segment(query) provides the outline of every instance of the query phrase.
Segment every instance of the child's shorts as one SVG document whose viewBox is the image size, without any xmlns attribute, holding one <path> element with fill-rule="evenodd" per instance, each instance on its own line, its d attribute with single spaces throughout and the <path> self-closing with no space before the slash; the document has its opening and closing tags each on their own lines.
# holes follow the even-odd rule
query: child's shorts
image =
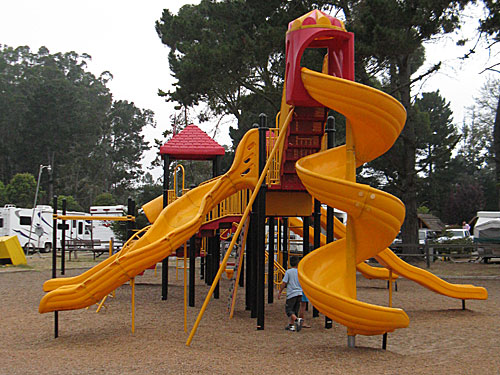
<svg viewBox="0 0 500 375">
<path fill-rule="evenodd" d="M 289 318 L 292 314 L 298 315 L 298 314 L 300 307 L 300 303 L 302 299 L 301 295 L 293 297 L 292 297 L 286 300 L 285 308 L 286 314 Z"/>
</svg>

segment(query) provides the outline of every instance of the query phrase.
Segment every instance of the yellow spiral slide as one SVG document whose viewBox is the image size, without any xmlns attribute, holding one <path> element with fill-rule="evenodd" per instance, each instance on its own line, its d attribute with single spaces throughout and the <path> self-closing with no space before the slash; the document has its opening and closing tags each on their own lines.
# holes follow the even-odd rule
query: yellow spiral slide
<svg viewBox="0 0 500 375">
<path fill-rule="evenodd" d="M 324 106 L 342 113 L 347 119 L 347 144 L 339 147 L 302 158 L 296 164 L 297 173 L 308 191 L 319 201 L 349 213 L 346 237 L 322 247 L 307 255 L 299 264 L 299 278 L 304 291 L 312 303 L 319 311 L 348 328 L 348 335 L 377 335 L 409 326 L 409 318 L 402 309 L 378 306 L 356 300 L 355 266 L 372 257 L 377 257 L 384 266 L 395 269 L 398 274 L 405 276 L 410 274 L 410 269 L 404 266 L 386 249 L 396 236 L 404 220 L 405 208 L 401 201 L 389 194 L 355 182 L 353 169 L 382 155 L 394 144 L 404 125 L 406 117 L 405 108 L 392 97 L 382 92 L 360 84 L 302 68 L 300 76 L 309 95 Z M 455 298 L 487 298 L 486 289 L 461 285 Z M 415 280 L 426 286 L 425 276 L 421 273 Z"/>
<path fill-rule="evenodd" d="M 198 231 L 206 214 L 222 200 L 243 189 L 253 189 L 259 177 L 258 172 L 258 132 L 256 128 L 248 132 L 240 142 L 231 168 L 227 173 L 190 191 L 160 211 L 162 200 L 156 200 L 146 208 L 148 215 L 154 223 L 144 236 L 134 243 L 91 269 L 78 276 L 70 278 L 52 279 L 44 283 L 44 291 L 48 292 L 42 299 L 39 305 L 39 312 L 44 313 L 54 311 L 80 309 L 99 302 L 103 297 L 141 272 L 159 262 L 172 253 Z"/>
</svg>

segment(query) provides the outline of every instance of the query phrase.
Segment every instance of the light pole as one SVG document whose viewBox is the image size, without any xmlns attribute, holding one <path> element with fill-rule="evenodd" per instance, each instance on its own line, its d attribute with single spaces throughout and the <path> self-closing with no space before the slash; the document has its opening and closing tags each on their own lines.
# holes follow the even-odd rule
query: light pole
<svg viewBox="0 0 500 375">
<path fill-rule="evenodd" d="M 35 210 L 37 202 L 37 198 L 39 189 L 41 175 L 43 170 L 43 169 L 47 168 L 48 172 L 51 172 L 51 167 L 50 165 L 44 166 L 45 165 L 40 165 L 35 195 L 30 226 L 30 229 L 28 242 L 26 246 L 26 254 L 28 254 L 31 241 L 32 230 L 34 218 Z"/>
</svg>

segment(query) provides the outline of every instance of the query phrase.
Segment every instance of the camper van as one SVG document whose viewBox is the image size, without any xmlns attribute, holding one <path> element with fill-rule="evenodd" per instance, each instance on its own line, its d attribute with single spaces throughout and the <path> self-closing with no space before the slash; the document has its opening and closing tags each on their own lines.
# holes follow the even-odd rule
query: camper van
<svg viewBox="0 0 500 375">
<path fill-rule="evenodd" d="M 92 240 L 97 241 L 101 241 L 101 243 L 105 243 L 109 242 L 111 238 L 117 239 L 112 229 L 112 225 L 113 221 L 109 220 L 96 220 L 92 222 Z M 123 205 L 116 205 L 114 206 L 90 206 L 90 216 L 126 216 L 126 207 Z"/>
<path fill-rule="evenodd" d="M 25 249 L 37 250 L 41 252 L 49 252 L 53 248 L 52 244 L 53 238 L 53 210 L 51 206 L 43 205 L 37 205 L 35 209 L 29 208 L 19 208 L 13 205 L 5 205 L 0 211 L 0 236 L 9 236 L 16 235 L 22 247 Z M 67 223 L 66 239 L 90 239 L 90 223 L 83 220 L 72 220 Z M 68 215 L 76 215 L 83 216 L 88 214 L 77 212 L 67 212 Z M 59 229 L 57 235 L 57 240 L 61 241 L 61 232 Z M 57 214 L 61 214 L 60 210 Z M 60 246 L 60 242 L 56 245 Z"/>
<path fill-rule="evenodd" d="M 484 247 L 478 247 L 478 254 L 484 256 L 484 261 L 487 262 L 490 257 L 500 257 L 500 211 L 478 211 L 476 216 L 477 218 L 473 228 L 474 242 L 480 244 L 484 244 Z"/>
</svg>

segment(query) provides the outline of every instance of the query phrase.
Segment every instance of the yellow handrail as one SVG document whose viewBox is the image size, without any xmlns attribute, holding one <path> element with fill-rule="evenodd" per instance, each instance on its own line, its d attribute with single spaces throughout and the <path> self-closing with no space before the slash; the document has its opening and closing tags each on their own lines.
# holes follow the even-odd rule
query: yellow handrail
<svg viewBox="0 0 500 375">
<path fill-rule="evenodd" d="M 271 153 L 265 164 L 264 168 L 254 189 L 239 225 L 228 248 L 216 275 L 214 279 L 196 320 L 185 345 L 189 346 L 205 311 L 212 295 L 221 277 L 222 273 L 226 266 L 228 260 L 236 241 L 240 234 L 244 223 L 249 215 L 252 206 L 256 198 L 258 192 L 266 176 L 273 158 L 278 150 L 278 146 L 284 141 L 284 136 L 286 135 L 288 126 L 291 121 L 293 111 L 293 107 L 292 107 L 286 119 L 277 141 L 273 148 Z"/>
</svg>

